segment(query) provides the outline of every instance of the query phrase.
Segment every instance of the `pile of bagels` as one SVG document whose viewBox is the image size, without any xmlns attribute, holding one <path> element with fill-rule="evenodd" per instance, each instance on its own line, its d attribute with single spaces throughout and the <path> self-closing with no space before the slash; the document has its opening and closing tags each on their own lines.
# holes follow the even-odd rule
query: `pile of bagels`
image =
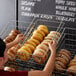
<svg viewBox="0 0 76 76">
<path fill-rule="evenodd" d="M 75 76 L 76 74 L 76 54 L 72 60 L 71 59 L 71 55 L 70 51 L 65 49 L 61 49 L 60 52 L 59 50 L 56 56 L 55 65 L 54 69 L 55 67 L 55 70 L 61 73 L 61 72 L 65 72 L 66 71 L 68 75 L 68 76 L 72 74 L 73 75 Z"/>
<path fill-rule="evenodd" d="M 70 62 L 68 66 L 69 66 L 67 70 L 68 75 L 73 74 L 75 76 L 76 76 L 76 54 L 74 57 Z"/>
<path fill-rule="evenodd" d="M 34 61 L 40 64 L 43 64 L 46 60 L 48 56 L 48 52 L 49 46 L 48 45 L 51 41 L 56 40 L 54 41 L 58 41 L 60 37 L 60 33 L 55 31 L 53 31 L 49 32 L 48 27 L 44 25 L 39 25 L 35 31 L 34 29 L 34 33 L 33 31 L 32 35 L 23 45 L 17 52 L 18 57 L 23 61 L 29 60 L 31 56 L 33 57 Z"/>
<path fill-rule="evenodd" d="M 39 25 L 41 26 L 37 27 L 37 29 L 33 31 L 32 35 L 23 45 L 17 52 L 18 57 L 23 61 L 28 60 L 29 60 L 31 55 L 35 52 L 36 47 L 42 42 L 45 36 L 47 36 L 48 32 L 49 34 L 48 28 L 44 25 Z"/>
<path fill-rule="evenodd" d="M 71 54 L 68 50 L 64 49 L 62 49 L 59 51 L 58 52 L 56 56 L 55 66 L 55 70 L 61 71 L 65 71 L 63 70 L 66 69 L 66 67 L 70 60 Z"/>
<path fill-rule="evenodd" d="M 48 44 L 53 41 L 53 40 L 58 41 L 58 40 L 60 37 L 60 33 L 55 31 L 51 31 L 44 39 L 36 48 L 33 54 L 33 58 L 35 61 L 36 62 L 40 64 L 44 63 L 48 56 L 49 46 Z"/>
<path fill-rule="evenodd" d="M 32 57 L 36 63 L 41 64 L 45 63 L 46 59 L 47 61 L 49 50 L 49 46 L 48 44 L 54 40 L 57 42 L 58 42 L 58 39 L 59 41 L 61 35 L 60 34 L 59 32 L 55 31 L 50 31 L 49 33 L 48 27 L 44 25 L 40 25 L 37 27 L 38 28 L 34 30 L 31 37 L 25 42 L 23 42 L 25 43 L 21 45 L 20 43 L 16 45 L 15 45 L 12 47 L 7 51 L 8 57 L 8 59 L 13 61 L 17 59 L 16 57 L 18 57 L 21 61 L 25 61 L 30 59 Z M 70 51 L 69 51 L 65 49 L 60 49 L 60 52 L 59 50 L 56 56 L 55 65 L 55 70 L 62 72 L 66 69 L 67 69 L 67 73 L 69 74 L 70 73 L 76 74 L 76 55 L 70 62 L 71 56 L 71 55 Z M 15 39 L 18 34 L 19 34 L 21 33 L 17 30 L 16 29 L 12 30 L 8 36 L 4 39 L 4 41 L 6 44 L 11 42 Z M 7 70 L 10 71 L 8 70 L 12 71 L 15 71 L 13 68 L 7 67 L 5 68 L 6 72 Z M 67 67 L 68 65 L 68 69 Z"/>
<path fill-rule="evenodd" d="M 12 60 L 12 61 L 16 60 L 16 55 L 17 51 L 21 46 L 21 44 L 17 44 L 15 45 L 9 49 L 8 50 L 7 52 L 8 56 L 8 60 Z M 16 38 L 19 33 L 20 35 L 20 32 L 18 30 L 14 29 L 12 30 L 11 31 L 7 37 L 5 37 L 3 41 L 7 44 L 13 41 L 14 39 L 15 41 L 15 37 Z"/>
<path fill-rule="evenodd" d="M 11 61 L 16 60 L 16 56 L 17 57 L 23 61 L 29 60 L 31 56 L 33 57 L 34 61 L 40 64 L 43 64 L 48 56 L 48 52 L 49 46 L 48 45 L 51 41 L 56 40 L 54 41 L 58 41 L 60 37 L 60 33 L 56 31 L 50 31 L 49 33 L 48 27 L 44 25 L 39 25 L 33 32 L 31 37 L 25 42 L 24 43 L 23 45 L 19 44 L 15 45 L 9 49 L 7 53 L 8 53 L 8 56 L 9 60 L 13 60 Z M 21 33 L 17 30 L 16 29 L 12 30 L 9 34 L 4 40 L 4 41 L 6 44 L 11 42 L 15 39 L 18 34 L 19 34 Z"/>
<path fill-rule="evenodd" d="M 18 30 L 15 29 L 11 30 L 11 31 L 8 36 L 4 39 L 4 41 L 6 44 L 11 42 L 15 39 L 18 34 L 20 34 L 20 32 Z"/>
</svg>

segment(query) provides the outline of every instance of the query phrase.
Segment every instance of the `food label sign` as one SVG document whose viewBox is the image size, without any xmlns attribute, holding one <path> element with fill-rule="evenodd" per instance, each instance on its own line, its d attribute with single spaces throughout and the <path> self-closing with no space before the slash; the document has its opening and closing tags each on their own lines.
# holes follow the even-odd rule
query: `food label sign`
<svg viewBox="0 0 76 76">
<path fill-rule="evenodd" d="M 61 20 L 63 17 L 64 22 L 65 20 L 66 26 L 67 28 L 68 26 L 71 27 L 76 27 L 76 1 L 74 0 L 19 0 L 19 20 L 25 21 L 30 20 L 34 17 L 41 18 L 49 19 L 52 17 L 50 16 L 56 15 L 56 19 L 59 20 Z"/>
</svg>

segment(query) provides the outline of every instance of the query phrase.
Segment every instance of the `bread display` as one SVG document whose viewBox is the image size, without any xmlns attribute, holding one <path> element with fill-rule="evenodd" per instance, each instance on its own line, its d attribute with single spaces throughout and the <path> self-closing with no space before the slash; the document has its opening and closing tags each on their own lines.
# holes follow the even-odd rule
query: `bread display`
<svg viewBox="0 0 76 76">
<path fill-rule="evenodd" d="M 73 59 L 70 61 L 69 66 L 67 70 L 68 75 L 69 74 L 73 74 L 76 75 L 76 54 Z"/>
<path fill-rule="evenodd" d="M 33 57 L 34 61 L 40 64 L 43 64 L 45 62 L 48 55 L 48 48 L 49 48 L 48 44 L 54 40 L 54 38 L 57 42 L 60 36 L 60 33 L 57 32 L 56 31 L 51 31 L 44 39 L 41 43 L 41 44 L 38 45 L 35 50 L 33 54 Z M 55 34 L 58 34 L 58 37 L 57 36 L 57 35 Z M 58 38 L 56 39 L 55 39 L 56 37 Z M 54 33 L 52 32 L 54 32 L 56 33 Z"/>
<path fill-rule="evenodd" d="M 33 53 L 36 48 L 36 46 L 40 44 L 43 40 L 44 38 L 48 33 L 48 28 L 44 25 L 39 25 L 39 27 L 35 30 L 34 31 L 32 34 L 32 37 L 31 35 L 30 39 L 27 40 L 23 45 L 17 52 L 18 57 L 23 61 L 28 60 L 29 60 L 30 57 Z M 43 50 L 43 52 L 44 52 L 44 51 Z M 42 54 L 43 54 L 43 53 L 42 52 Z"/>
<path fill-rule="evenodd" d="M 71 55 L 70 51 L 69 51 L 65 49 L 61 49 L 57 54 L 55 62 L 55 70 L 63 72 L 64 70 L 65 68 L 66 70 L 66 67 L 70 60 L 70 55 Z M 58 65 L 61 67 L 60 69 L 58 66 Z"/>
<path fill-rule="evenodd" d="M 12 30 L 9 34 L 4 40 L 5 43 L 9 43 L 13 41 L 16 37 L 19 33 L 20 34 L 21 33 L 17 30 L 16 29 Z"/>
</svg>

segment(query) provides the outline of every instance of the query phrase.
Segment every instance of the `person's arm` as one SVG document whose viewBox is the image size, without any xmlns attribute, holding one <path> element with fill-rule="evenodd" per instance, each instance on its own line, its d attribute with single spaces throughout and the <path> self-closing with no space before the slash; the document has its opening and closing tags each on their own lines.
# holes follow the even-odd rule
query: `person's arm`
<svg viewBox="0 0 76 76">
<path fill-rule="evenodd" d="M 24 35 L 22 34 L 18 34 L 14 41 L 10 42 L 11 43 L 6 44 L 6 48 L 8 49 L 19 43 L 21 41 L 23 41 L 24 37 Z"/>
<path fill-rule="evenodd" d="M 54 40 L 53 43 L 50 43 L 49 46 L 51 53 L 51 54 L 46 65 L 45 66 L 44 71 L 46 71 L 48 75 L 51 74 L 52 74 L 54 67 L 55 60 L 56 54 L 56 42 Z"/>
<path fill-rule="evenodd" d="M 55 59 L 56 53 L 56 42 L 54 40 L 53 43 L 50 43 L 49 46 L 51 53 L 46 65 L 45 66 L 43 70 L 41 71 L 35 70 L 37 71 L 30 71 L 28 72 L 28 76 L 51 76 L 51 75 L 53 71 Z"/>
</svg>

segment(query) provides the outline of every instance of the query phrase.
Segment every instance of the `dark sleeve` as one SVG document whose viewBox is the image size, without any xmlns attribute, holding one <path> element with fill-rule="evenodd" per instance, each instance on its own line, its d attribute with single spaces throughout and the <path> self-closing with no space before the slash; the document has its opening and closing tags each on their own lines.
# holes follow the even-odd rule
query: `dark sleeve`
<svg viewBox="0 0 76 76">
<path fill-rule="evenodd" d="M 28 71 L 18 71 L 12 72 L 4 71 L 0 71 L 0 75 L 3 76 L 28 76 Z"/>
</svg>

